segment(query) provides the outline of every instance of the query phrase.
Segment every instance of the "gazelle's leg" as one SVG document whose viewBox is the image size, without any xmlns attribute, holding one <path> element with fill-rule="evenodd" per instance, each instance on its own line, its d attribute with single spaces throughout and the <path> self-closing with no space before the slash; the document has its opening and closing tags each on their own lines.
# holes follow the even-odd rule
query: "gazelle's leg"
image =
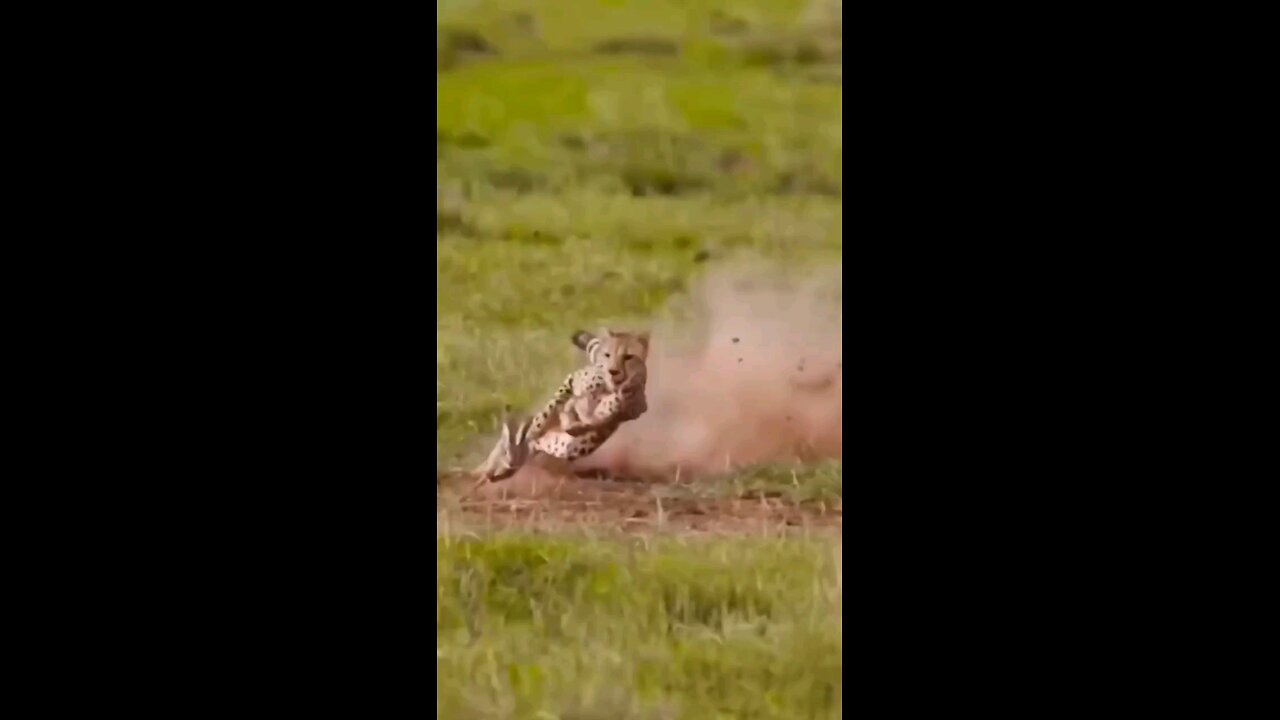
<svg viewBox="0 0 1280 720">
<path fill-rule="evenodd" d="M 493 481 L 505 479 L 513 475 L 524 462 L 528 455 L 524 440 L 528 427 L 528 421 L 517 427 L 509 417 L 504 420 L 500 438 L 484 463 L 477 469 L 478 479 L 469 492 L 473 492 L 481 486 Z"/>
<path fill-rule="evenodd" d="M 509 454 L 507 449 L 510 445 L 510 429 L 508 421 L 504 421 L 500 437 L 485 461 L 481 465 L 476 468 L 475 473 L 483 476 L 488 476 L 502 464 L 503 458 Z"/>
</svg>

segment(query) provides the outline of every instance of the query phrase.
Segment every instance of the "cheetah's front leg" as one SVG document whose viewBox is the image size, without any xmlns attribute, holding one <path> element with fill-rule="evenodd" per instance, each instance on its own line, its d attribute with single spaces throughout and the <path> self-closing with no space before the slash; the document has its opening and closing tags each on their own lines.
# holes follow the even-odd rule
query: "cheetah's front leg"
<svg viewBox="0 0 1280 720">
<path fill-rule="evenodd" d="M 591 418 L 570 428 L 563 428 L 566 434 L 575 437 L 583 436 L 594 430 L 599 430 L 616 424 L 622 420 L 622 410 L 624 404 L 616 394 L 608 397 L 602 401 Z"/>
</svg>

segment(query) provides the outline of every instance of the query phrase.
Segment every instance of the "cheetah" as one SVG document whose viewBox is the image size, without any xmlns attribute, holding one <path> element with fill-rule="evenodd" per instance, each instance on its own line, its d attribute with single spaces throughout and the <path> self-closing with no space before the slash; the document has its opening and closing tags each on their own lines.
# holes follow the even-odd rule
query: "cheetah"
<svg viewBox="0 0 1280 720">
<path fill-rule="evenodd" d="M 508 478 L 536 452 L 567 460 L 583 457 L 595 451 L 613 434 L 621 423 L 639 418 L 648 409 L 644 393 L 647 377 L 648 333 L 618 333 L 605 329 L 598 336 L 580 330 L 572 335 L 573 344 L 586 352 L 590 364 L 569 375 L 546 406 L 531 418 L 517 425 L 509 419 L 504 422 L 501 437 L 486 461 L 476 471 L 481 483 Z"/>
<path fill-rule="evenodd" d="M 598 449 L 615 431 L 622 422 L 636 419 L 648 409 L 644 393 L 647 380 L 647 335 L 629 336 L 636 341 L 629 345 L 626 341 L 608 345 L 609 334 L 602 341 L 586 333 L 575 334 L 575 343 L 587 350 L 589 357 L 596 358 L 610 373 L 603 383 L 588 383 L 586 393 L 574 392 L 560 412 L 558 428 L 545 427 L 545 419 L 537 415 L 531 420 L 525 438 L 530 450 L 569 460 L 586 456 Z M 610 366 L 621 355 L 620 368 Z M 540 418 L 545 429 L 539 429 Z M 625 333 L 612 336 L 623 338 Z"/>
<path fill-rule="evenodd" d="M 613 333 L 605 329 L 602 340 L 584 331 L 578 331 L 572 338 L 575 345 L 586 352 L 588 357 L 601 371 L 594 373 L 597 377 L 587 380 L 579 376 L 579 387 L 573 387 L 572 377 L 566 380 L 573 394 L 559 411 L 559 428 L 570 436 L 577 437 L 615 421 L 622 422 L 636 419 L 648 409 L 644 394 L 647 375 L 648 334 Z M 529 439 L 538 439 L 546 422 L 546 417 L 535 416 L 530 422 Z M 610 337 L 619 339 L 618 343 L 607 343 Z M 582 369 L 590 372 L 590 367 Z"/>
</svg>

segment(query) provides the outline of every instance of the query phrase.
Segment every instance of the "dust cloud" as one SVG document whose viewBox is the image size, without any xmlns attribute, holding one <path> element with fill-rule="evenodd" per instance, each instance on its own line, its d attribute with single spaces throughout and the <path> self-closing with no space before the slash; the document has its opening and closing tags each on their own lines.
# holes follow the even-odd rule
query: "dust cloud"
<svg viewBox="0 0 1280 720">
<path fill-rule="evenodd" d="M 839 265 L 784 275 L 775 267 L 739 266 L 706 275 L 653 326 L 648 366 L 647 414 L 622 426 L 594 455 L 575 462 L 575 470 L 600 470 L 619 475 L 680 475 L 682 479 L 763 462 L 808 461 L 842 457 L 842 279 Z"/>
</svg>

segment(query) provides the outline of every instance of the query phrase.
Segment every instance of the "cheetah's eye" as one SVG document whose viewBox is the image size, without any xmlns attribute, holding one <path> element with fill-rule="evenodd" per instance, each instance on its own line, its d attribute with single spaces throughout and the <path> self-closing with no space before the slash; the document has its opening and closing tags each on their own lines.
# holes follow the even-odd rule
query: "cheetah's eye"
<svg viewBox="0 0 1280 720">
<path fill-rule="evenodd" d="M 610 353 L 607 352 L 603 354 L 606 358 L 610 358 L 611 357 Z"/>
</svg>

